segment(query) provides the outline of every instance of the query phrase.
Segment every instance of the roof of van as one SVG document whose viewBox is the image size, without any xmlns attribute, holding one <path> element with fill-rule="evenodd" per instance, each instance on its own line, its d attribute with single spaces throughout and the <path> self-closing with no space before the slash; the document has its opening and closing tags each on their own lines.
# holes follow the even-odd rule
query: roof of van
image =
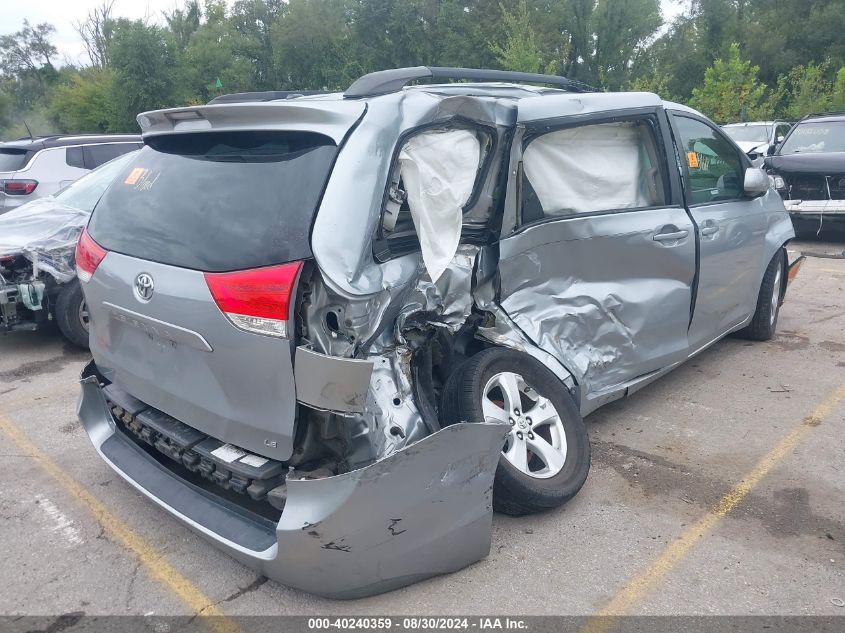
<svg viewBox="0 0 845 633">
<path fill-rule="evenodd" d="M 0 148 L 10 148 L 26 150 L 38 150 L 46 148 L 122 142 L 142 142 L 142 136 L 138 135 L 118 135 L 87 134 L 83 135 L 56 135 L 28 138 L 24 138 L 6 142 L 0 142 Z"/>
</svg>

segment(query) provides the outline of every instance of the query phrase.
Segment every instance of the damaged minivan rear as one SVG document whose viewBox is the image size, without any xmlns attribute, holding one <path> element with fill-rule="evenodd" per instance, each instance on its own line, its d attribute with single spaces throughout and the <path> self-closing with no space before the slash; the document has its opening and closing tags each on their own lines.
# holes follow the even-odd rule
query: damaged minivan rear
<svg viewBox="0 0 845 633">
<path fill-rule="evenodd" d="M 179 108 L 139 114 L 145 145 L 100 200 L 76 250 L 77 268 L 89 310 L 92 361 L 83 373 L 79 415 L 99 454 L 140 492 L 238 559 L 287 585 L 329 597 L 352 598 L 384 591 L 471 564 L 489 551 L 492 510 L 521 515 L 558 507 L 581 490 L 590 467 L 590 449 L 582 415 L 651 381 L 731 330 L 761 339 L 772 335 L 790 274 L 783 245 L 793 236 L 783 205 L 737 150 L 735 173 L 695 173 L 709 185 L 711 215 L 702 221 L 680 183 L 691 176 L 675 161 L 687 131 L 655 94 L 602 95 L 562 78 L 467 70 L 471 77 L 550 82 L 556 89 L 500 83 L 405 86 L 411 80 L 450 70 L 422 68 L 378 72 L 355 83 L 346 93 Z M 733 281 L 713 277 L 698 224 L 719 220 L 722 233 L 708 232 L 735 273 Z M 733 152 L 734 144 L 697 136 L 687 146 L 701 152 Z M 613 178 L 603 173 L 610 156 L 621 166 Z M 584 188 L 590 165 L 600 186 Z"/>
</svg>

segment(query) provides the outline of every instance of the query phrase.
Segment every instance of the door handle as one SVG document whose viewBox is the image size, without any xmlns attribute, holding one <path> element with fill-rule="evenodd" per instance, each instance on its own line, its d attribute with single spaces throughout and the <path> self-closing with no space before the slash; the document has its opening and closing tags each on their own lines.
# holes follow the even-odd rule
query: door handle
<svg viewBox="0 0 845 633">
<path fill-rule="evenodd" d="M 719 231 L 719 227 L 716 225 L 709 225 L 701 228 L 700 230 L 700 234 L 702 237 L 706 237 L 714 235 Z"/>
<path fill-rule="evenodd" d="M 689 231 L 685 230 L 680 230 L 678 231 L 654 234 L 653 240 L 662 242 L 667 241 L 675 241 L 680 240 L 688 236 Z"/>
</svg>

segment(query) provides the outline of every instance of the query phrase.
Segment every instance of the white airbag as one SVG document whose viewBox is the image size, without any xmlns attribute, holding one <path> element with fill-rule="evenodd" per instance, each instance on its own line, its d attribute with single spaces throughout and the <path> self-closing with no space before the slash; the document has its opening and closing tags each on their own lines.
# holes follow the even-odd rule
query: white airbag
<svg viewBox="0 0 845 633">
<path fill-rule="evenodd" d="M 642 137 L 642 127 L 632 123 L 610 123 L 584 126 L 554 131 L 530 142 L 523 155 L 523 169 L 538 198 L 546 217 L 602 210 L 644 207 L 653 204 L 646 185 L 649 177 L 642 149 L 645 141 Z"/>
<path fill-rule="evenodd" d="M 420 133 L 409 140 L 399 153 L 400 173 L 407 194 L 409 207 L 420 243 L 423 260 L 432 281 L 436 281 L 445 270 L 457 251 L 461 233 L 463 207 L 469 201 L 477 175 L 480 161 L 480 144 L 474 132 L 464 130 L 440 130 Z"/>
</svg>

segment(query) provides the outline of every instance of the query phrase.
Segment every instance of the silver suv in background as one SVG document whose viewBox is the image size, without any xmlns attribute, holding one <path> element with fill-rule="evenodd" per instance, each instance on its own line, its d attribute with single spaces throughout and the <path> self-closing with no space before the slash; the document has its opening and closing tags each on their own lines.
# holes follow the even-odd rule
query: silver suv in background
<svg viewBox="0 0 845 633">
<path fill-rule="evenodd" d="M 782 203 L 769 181 L 719 128 L 696 111 L 647 93 L 602 93 L 560 77 L 496 71 L 419 67 L 366 74 L 344 93 L 180 108 L 139 114 L 145 145 L 101 199 L 79 241 L 76 262 L 89 310 L 93 362 L 83 371 L 79 415 L 92 443 L 111 467 L 150 499 L 230 554 L 282 583 L 326 596 L 348 598 L 386 591 L 435 574 L 459 569 L 489 552 L 492 509 L 515 515 L 555 508 L 573 497 L 585 483 L 590 464 L 590 447 L 582 415 L 644 387 L 732 331 L 760 341 L 772 337 L 791 272 L 784 245 L 795 235 Z M 425 78 L 459 78 L 483 82 L 409 86 Z"/>
<path fill-rule="evenodd" d="M 141 148 L 142 142 L 140 135 L 81 135 L 77 136 L 53 136 L 29 138 L 0 143 L 0 214 L 33 200 L 55 193 L 95 168 L 123 154 Z"/>
</svg>

